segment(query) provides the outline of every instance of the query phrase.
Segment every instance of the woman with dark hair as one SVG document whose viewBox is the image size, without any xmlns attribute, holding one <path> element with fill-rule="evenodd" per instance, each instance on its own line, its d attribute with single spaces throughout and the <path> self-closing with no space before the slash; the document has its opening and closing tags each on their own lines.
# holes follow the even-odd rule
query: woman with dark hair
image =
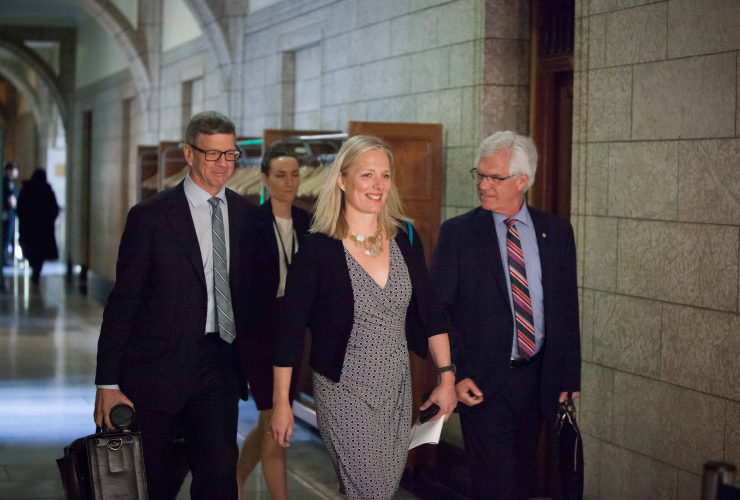
<svg viewBox="0 0 740 500">
<path fill-rule="evenodd" d="M 38 285 L 44 260 L 56 260 L 58 256 L 54 225 L 59 209 L 53 190 L 47 182 L 45 170 L 36 169 L 30 180 L 25 182 L 19 196 L 17 206 L 17 214 L 19 221 L 19 242 L 25 258 L 29 263 L 33 271 L 31 281 Z"/>
<path fill-rule="evenodd" d="M 292 205 L 297 193 L 300 181 L 298 160 L 290 153 L 279 145 L 267 149 L 261 162 L 262 181 L 269 190 L 270 197 L 256 212 L 258 230 L 250 237 L 254 238 L 255 254 L 249 303 L 252 309 L 249 315 L 253 320 L 247 339 L 248 344 L 246 365 L 250 391 L 259 412 L 258 425 L 251 430 L 244 443 L 237 467 L 237 479 L 240 492 L 250 473 L 260 461 L 270 495 L 273 500 L 287 499 L 287 470 L 285 449 L 277 444 L 267 433 L 272 412 L 273 380 L 272 367 L 279 320 L 279 311 L 283 298 L 288 268 L 299 245 L 300 238 L 308 231 L 310 224 L 309 213 Z M 290 402 L 294 396 L 297 376 L 294 372 L 290 390 Z"/>
</svg>

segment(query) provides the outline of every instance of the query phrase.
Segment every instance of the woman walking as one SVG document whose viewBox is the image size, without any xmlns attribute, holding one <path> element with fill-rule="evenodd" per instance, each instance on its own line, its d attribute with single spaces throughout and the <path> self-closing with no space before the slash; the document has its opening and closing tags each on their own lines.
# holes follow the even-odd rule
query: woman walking
<svg viewBox="0 0 740 500">
<path fill-rule="evenodd" d="M 272 362 L 275 352 L 280 309 L 284 294 L 287 271 L 298 248 L 300 239 L 309 230 L 310 216 L 307 212 L 292 205 L 298 190 L 300 181 L 298 160 L 286 150 L 278 146 L 267 149 L 262 160 L 262 181 L 269 190 L 270 198 L 263 203 L 256 212 L 258 231 L 253 235 L 255 248 L 254 266 L 250 288 L 250 316 L 253 320 L 247 339 L 248 349 L 247 370 L 250 392 L 259 411 L 258 425 L 250 431 L 244 442 L 237 466 L 237 480 L 240 494 L 246 479 L 260 461 L 270 496 L 274 500 L 288 500 L 287 481 L 286 450 L 275 442 L 267 433 L 272 410 L 273 376 Z M 293 401 L 297 374 L 293 373 L 288 400 Z"/>
<path fill-rule="evenodd" d="M 28 261 L 33 272 L 31 282 L 38 285 L 44 260 L 56 260 L 58 256 L 58 250 L 56 245 L 54 224 L 59 212 L 59 208 L 53 191 L 47 180 L 45 170 L 36 169 L 30 180 L 24 183 L 17 204 L 17 215 L 19 219 L 19 242 L 24 256 Z"/>
<path fill-rule="evenodd" d="M 301 341 L 307 325 L 311 331 L 312 342 L 310 357 L 319 430 L 335 465 L 341 491 L 351 499 L 389 500 L 398 487 L 405 464 L 409 442 L 412 410 L 408 348 L 425 358 L 430 350 L 441 375 L 441 381 L 422 408 L 436 402 L 440 408 L 437 418 L 447 418 L 455 407 L 454 376 L 447 334 L 440 331 L 434 319 L 423 249 L 420 239 L 403 214 L 399 196 L 393 182 L 392 152 L 382 140 L 369 136 L 355 136 L 342 146 L 320 195 L 310 235 L 306 237 L 290 271 L 286 285 L 285 312 L 281 318 L 280 341 L 274 368 L 275 381 L 271 430 L 278 444 L 288 447 L 293 425 L 289 396 L 291 372 L 302 352 Z"/>
</svg>

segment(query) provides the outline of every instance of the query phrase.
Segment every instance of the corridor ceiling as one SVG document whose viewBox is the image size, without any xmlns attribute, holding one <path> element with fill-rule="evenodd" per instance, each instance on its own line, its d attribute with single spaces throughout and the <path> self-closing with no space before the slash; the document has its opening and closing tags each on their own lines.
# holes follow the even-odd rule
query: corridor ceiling
<svg viewBox="0 0 740 500">
<path fill-rule="evenodd" d="M 88 18 L 88 14 L 82 9 L 68 0 L 0 0 L 0 24 L 9 25 L 75 27 Z"/>
</svg>

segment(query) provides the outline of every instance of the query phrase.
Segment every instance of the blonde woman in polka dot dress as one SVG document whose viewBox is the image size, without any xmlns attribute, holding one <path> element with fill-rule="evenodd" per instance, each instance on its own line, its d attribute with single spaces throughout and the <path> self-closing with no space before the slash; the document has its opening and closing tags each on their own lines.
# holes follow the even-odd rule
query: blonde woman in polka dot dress
<svg viewBox="0 0 740 500">
<path fill-rule="evenodd" d="M 440 331 L 435 315 L 421 240 L 403 214 L 397 190 L 393 184 L 393 157 L 386 143 L 372 136 L 355 136 L 343 144 L 320 195 L 310 235 L 305 238 L 288 273 L 278 352 L 275 360 L 273 406 L 271 431 L 279 445 L 288 446 L 294 422 L 288 398 L 292 368 L 301 354 L 303 333 L 307 325 L 312 333 L 310 364 L 314 373 L 314 393 L 319 429 L 334 463 L 341 491 L 352 500 L 389 500 L 398 487 L 405 464 L 410 437 L 412 406 L 408 349 L 425 358 L 430 351 L 441 372 L 441 381 L 422 408 L 436 402 L 440 408 L 437 418 L 447 419 L 457 403 L 447 334 Z"/>
</svg>

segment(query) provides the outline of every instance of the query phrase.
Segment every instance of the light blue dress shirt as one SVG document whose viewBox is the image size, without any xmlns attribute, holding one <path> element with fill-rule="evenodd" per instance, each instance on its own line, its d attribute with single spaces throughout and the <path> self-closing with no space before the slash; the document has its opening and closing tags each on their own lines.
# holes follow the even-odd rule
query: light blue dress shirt
<svg viewBox="0 0 740 500">
<path fill-rule="evenodd" d="M 216 318 L 214 313 L 215 307 L 213 276 L 213 252 L 211 223 L 212 217 L 212 208 L 208 201 L 212 196 L 192 181 L 189 172 L 184 181 L 184 191 L 189 204 L 191 214 L 195 228 L 203 261 L 204 271 L 207 288 L 208 299 L 206 324 L 204 326 L 204 333 L 217 332 Z M 216 196 L 222 199 L 220 203 L 225 233 L 225 241 L 227 252 L 227 266 L 229 266 L 230 260 L 228 207 L 224 187 Z M 97 385 L 96 388 L 107 389 L 119 389 L 119 385 Z"/>
<path fill-rule="evenodd" d="M 523 252 L 531 302 L 532 302 L 536 347 L 535 354 L 540 350 L 544 342 L 544 315 L 542 277 L 541 265 L 536 233 L 525 202 L 518 213 L 514 216 Z M 509 218 L 493 211 L 493 215 L 512 313 L 512 319 L 514 315 L 514 309 L 508 264 L 507 238 L 508 228 L 504 221 Z M 512 345 L 511 358 L 519 358 L 516 334 L 516 323 L 514 323 L 514 330 L 512 334 Z"/>
<path fill-rule="evenodd" d="M 193 181 L 188 173 L 184 181 L 184 189 L 189 205 L 200 248 L 208 295 L 207 317 L 205 327 L 205 333 L 219 331 L 216 323 L 213 273 L 212 212 L 212 206 L 208 201 L 213 197 Z M 230 246 L 228 208 L 224 187 L 216 196 L 222 200 L 219 204 L 223 218 L 227 256 L 227 269 L 230 265 Z"/>
</svg>

